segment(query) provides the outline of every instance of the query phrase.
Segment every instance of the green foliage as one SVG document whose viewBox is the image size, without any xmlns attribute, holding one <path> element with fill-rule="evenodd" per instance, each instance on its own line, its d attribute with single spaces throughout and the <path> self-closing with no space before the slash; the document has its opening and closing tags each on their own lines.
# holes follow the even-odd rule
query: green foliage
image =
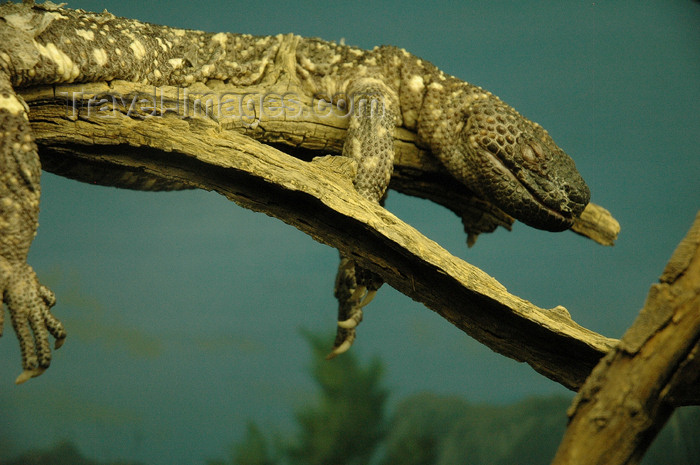
<svg viewBox="0 0 700 465">
<path fill-rule="evenodd" d="M 439 396 L 427 393 L 423 393 L 410 397 L 398 404 L 389 426 L 389 431 L 386 441 L 386 450 L 382 465 L 400 464 L 405 465 L 433 465 L 437 463 L 442 442 L 449 432 L 453 424 L 468 414 L 470 407 L 468 403 L 460 398 Z"/>
<path fill-rule="evenodd" d="M 230 462 L 209 462 L 208 465 L 364 465 L 370 463 L 377 450 L 383 448 L 382 465 L 450 465 L 459 464 L 482 465 L 537 465 L 551 462 L 566 428 L 566 410 L 571 402 L 570 398 L 559 396 L 527 399 L 511 405 L 501 406 L 472 404 L 459 397 L 423 393 L 406 398 L 396 406 L 388 427 L 384 424 L 384 407 L 388 393 L 381 385 L 383 371 L 381 363 L 376 359 L 362 367 L 352 352 L 329 362 L 323 359 L 329 343 L 307 332 L 306 337 L 312 349 L 311 374 L 318 388 L 316 401 L 300 409 L 296 415 L 298 430 L 291 444 L 276 444 L 277 457 L 273 457 L 263 433 L 253 424 L 249 424 L 245 439 L 234 447 Z M 655 442 L 643 461 L 643 465 L 695 465 L 700 463 L 700 443 L 689 440 L 700 433 L 700 408 L 678 410 Z"/>
<path fill-rule="evenodd" d="M 79 450 L 76 445 L 69 441 L 61 441 L 46 449 L 32 451 L 25 453 L 18 457 L 5 463 L 5 465 L 141 465 L 137 462 L 100 462 L 84 457 Z"/>
<path fill-rule="evenodd" d="M 275 459 L 271 456 L 267 441 L 260 429 L 253 423 L 249 421 L 244 441 L 233 446 L 233 465 L 273 465 L 276 463 Z"/>
<path fill-rule="evenodd" d="M 318 389 L 315 400 L 303 406 L 296 414 L 298 429 L 290 442 L 283 443 L 273 436 L 273 441 L 254 423 L 249 423 L 243 440 L 233 445 L 227 460 L 208 460 L 205 465 L 365 465 L 371 463 L 386 465 L 536 465 L 550 463 L 562 438 L 566 425 L 566 410 L 570 403 L 569 398 L 559 396 L 529 399 L 507 406 L 476 405 L 456 396 L 444 396 L 428 393 L 410 396 L 397 404 L 387 428 L 383 414 L 388 392 L 382 385 L 383 367 L 377 359 L 362 365 L 351 352 L 329 362 L 323 359 L 329 343 L 316 335 L 305 334 L 312 351 L 310 371 Z M 675 412 L 642 461 L 642 465 L 700 465 L 700 442 L 695 440 L 700 433 L 700 407 L 686 407 Z M 135 462 L 100 462 L 84 457 L 73 443 L 64 440 L 47 449 L 29 452 L 7 462 L 3 465 L 139 465 Z M 381 447 L 384 456 L 378 463 L 375 456 Z"/>
<path fill-rule="evenodd" d="M 520 465 L 550 463 L 562 436 L 566 425 L 565 411 L 570 401 L 564 398 L 532 399 L 509 406 L 472 405 L 461 399 L 430 394 L 421 394 L 410 397 L 399 404 L 392 418 L 383 465 L 450 465 L 458 463 L 468 463 L 472 465 L 510 465 L 516 463 Z"/>
<path fill-rule="evenodd" d="M 306 338 L 311 346 L 313 355 L 311 373 L 319 388 L 319 396 L 315 405 L 306 406 L 295 414 L 300 428 L 296 440 L 286 451 L 290 463 L 302 465 L 342 465 L 367 464 L 384 436 L 384 408 L 388 393 L 381 385 L 383 370 L 381 363 L 375 359 L 366 366 L 361 367 L 353 353 L 347 353 L 329 362 L 324 359 L 329 346 L 329 342 L 306 332 Z"/>
<path fill-rule="evenodd" d="M 206 465 L 274 465 L 278 463 L 277 459 L 273 457 L 267 440 L 257 425 L 249 421 L 244 438 L 241 442 L 233 444 L 228 461 L 218 459 L 206 461 Z"/>
<path fill-rule="evenodd" d="M 458 464 L 481 465 L 536 465 L 550 463 L 562 439 L 567 421 L 565 412 L 571 400 L 560 396 L 528 399 L 508 406 L 473 405 L 459 398 L 426 393 L 409 397 L 398 404 L 392 417 L 386 441 L 386 450 L 382 465 L 449 465 Z M 700 407 L 678 409 L 654 442 L 642 461 L 642 465 L 700 465 L 700 443 L 694 439 L 700 434 Z"/>
<path fill-rule="evenodd" d="M 695 465 L 700 464 L 700 443 L 697 439 L 700 435 L 700 407 L 684 407 L 676 410 L 658 436 L 642 460 L 642 465 L 659 465 L 663 464 L 684 465 Z"/>
<path fill-rule="evenodd" d="M 330 345 L 329 341 L 309 333 L 304 333 L 313 353 L 310 371 L 318 389 L 317 400 L 296 411 L 298 430 L 291 442 L 284 444 L 277 442 L 272 447 L 266 437 L 254 423 L 249 423 L 245 437 L 242 441 L 234 445 L 228 461 L 210 460 L 206 465 L 275 465 L 281 463 L 296 465 L 367 465 L 383 438 L 385 429 L 384 414 L 387 392 L 382 386 L 383 367 L 377 359 L 364 366 L 359 363 L 353 353 L 347 353 L 331 361 L 325 360 L 325 355 Z"/>
</svg>

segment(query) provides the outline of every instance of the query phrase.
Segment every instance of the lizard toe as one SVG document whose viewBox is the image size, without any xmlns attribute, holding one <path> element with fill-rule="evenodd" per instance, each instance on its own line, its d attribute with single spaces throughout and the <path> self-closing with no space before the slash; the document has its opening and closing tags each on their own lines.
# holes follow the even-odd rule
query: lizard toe
<svg viewBox="0 0 700 465">
<path fill-rule="evenodd" d="M 363 314 L 361 306 L 357 306 L 352 309 L 350 313 L 350 317 L 344 320 L 338 321 L 338 327 L 345 329 L 353 329 L 357 327 L 362 320 Z"/>
<path fill-rule="evenodd" d="M 330 360 L 343 353 L 349 350 L 353 343 L 355 339 L 356 335 L 355 329 L 345 329 L 339 327 L 334 345 L 330 353 L 326 356 L 326 360 Z"/>
</svg>

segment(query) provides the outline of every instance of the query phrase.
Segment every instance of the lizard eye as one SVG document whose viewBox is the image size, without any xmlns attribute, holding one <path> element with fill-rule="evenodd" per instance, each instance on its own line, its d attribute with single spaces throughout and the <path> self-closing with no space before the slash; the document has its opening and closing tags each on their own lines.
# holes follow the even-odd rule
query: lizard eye
<svg viewBox="0 0 700 465">
<path fill-rule="evenodd" d="M 531 164 L 536 164 L 544 160 L 545 156 L 541 146 L 536 142 L 530 141 L 523 145 L 521 152 L 522 156 L 525 162 Z"/>
</svg>

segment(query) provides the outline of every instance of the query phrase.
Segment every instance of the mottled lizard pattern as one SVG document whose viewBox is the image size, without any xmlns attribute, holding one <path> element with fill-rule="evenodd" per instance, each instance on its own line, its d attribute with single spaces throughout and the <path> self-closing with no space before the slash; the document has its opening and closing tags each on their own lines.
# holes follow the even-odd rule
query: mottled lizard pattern
<svg viewBox="0 0 700 465">
<path fill-rule="evenodd" d="M 516 219 L 534 227 L 554 231 L 567 229 L 588 203 L 590 193 L 571 159 L 555 144 L 546 131 L 485 90 L 443 73 L 431 64 L 397 48 L 384 45 L 369 51 L 331 42 L 288 35 L 261 37 L 241 34 L 209 33 L 165 27 L 116 17 L 106 12 L 100 14 L 62 8 L 49 2 L 42 5 L 30 3 L 0 5 L 0 263 L 0 295 L 8 308 L 21 349 L 23 370 L 18 383 L 40 374 L 51 364 L 50 333 L 59 347 L 67 336 L 62 324 L 49 312 L 55 301 L 52 291 L 41 285 L 26 258 L 38 225 L 40 162 L 28 118 L 28 109 L 16 91 L 31 85 L 124 80 L 151 86 L 185 86 L 212 80 L 244 86 L 262 83 L 281 54 L 288 54 L 287 73 L 307 95 L 346 95 L 345 105 L 352 109 L 342 154 L 358 163 L 354 185 L 360 194 L 377 203 L 383 199 L 393 170 L 394 130 L 400 126 L 416 133 L 422 147 L 430 151 L 457 180 Z M 381 277 L 356 265 L 351 257 L 342 257 L 335 285 L 339 309 L 338 336 L 330 357 L 347 350 L 355 337 L 355 328 L 362 317 L 362 310 L 382 283 Z"/>
</svg>

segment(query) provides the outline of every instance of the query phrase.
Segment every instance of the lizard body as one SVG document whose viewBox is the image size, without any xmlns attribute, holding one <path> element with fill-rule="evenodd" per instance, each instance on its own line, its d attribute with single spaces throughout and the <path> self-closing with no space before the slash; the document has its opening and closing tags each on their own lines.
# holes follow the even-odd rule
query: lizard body
<svg viewBox="0 0 700 465">
<path fill-rule="evenodd" d="M 546 131 L 485 90 L 443 73 L 435 66 L 395 47 L 383 46 L 369 51 L 317 39 L 308 39 L 293 35 L 262 36 L 194 31 L 159 26 L 116 17 L 106 12 L 99 14 L 61 8 L 54 4 L 35 5 L 31 3 L 0 5 L 0 127 L 4 131 L 0 156 L 0 289 L 20 342 L 24 371 L 18 382 L 39 374 L 50 365 L 49 331 L 60 346 L 67 333 L 49 311 L 55 300 L 52 293 L 40 284 L 25 259 L 37 228 L 40 166 L 24 103 L 14 90 L 34 85 L 123 80 L 155 86 L 186 86 L 206 82 L 263 87 L 272 82 L 291 82 L 308 97 L 324 100 L 347 112 L 347 130 L 342 154 L 355 160 L 358 171 L 353 183 L 360 194 L 376 203 L 383 200 L 393 170 L 394 130 L 400 126 L 416 133 L 420 144 L 434 155 L 456 179 L 515 218 L 534 227 L 554 231 L 567 229 L 589 201 L 589 191 L 571 159 L 556 145 Z M 332 356 L 348 349 L 365 306 L 382 283 L 381 277 L 356 266 L 350 257 L 342 257 L 336 281 L 336 295 L 339 301 L 339 330 Z"/>
</svg>

